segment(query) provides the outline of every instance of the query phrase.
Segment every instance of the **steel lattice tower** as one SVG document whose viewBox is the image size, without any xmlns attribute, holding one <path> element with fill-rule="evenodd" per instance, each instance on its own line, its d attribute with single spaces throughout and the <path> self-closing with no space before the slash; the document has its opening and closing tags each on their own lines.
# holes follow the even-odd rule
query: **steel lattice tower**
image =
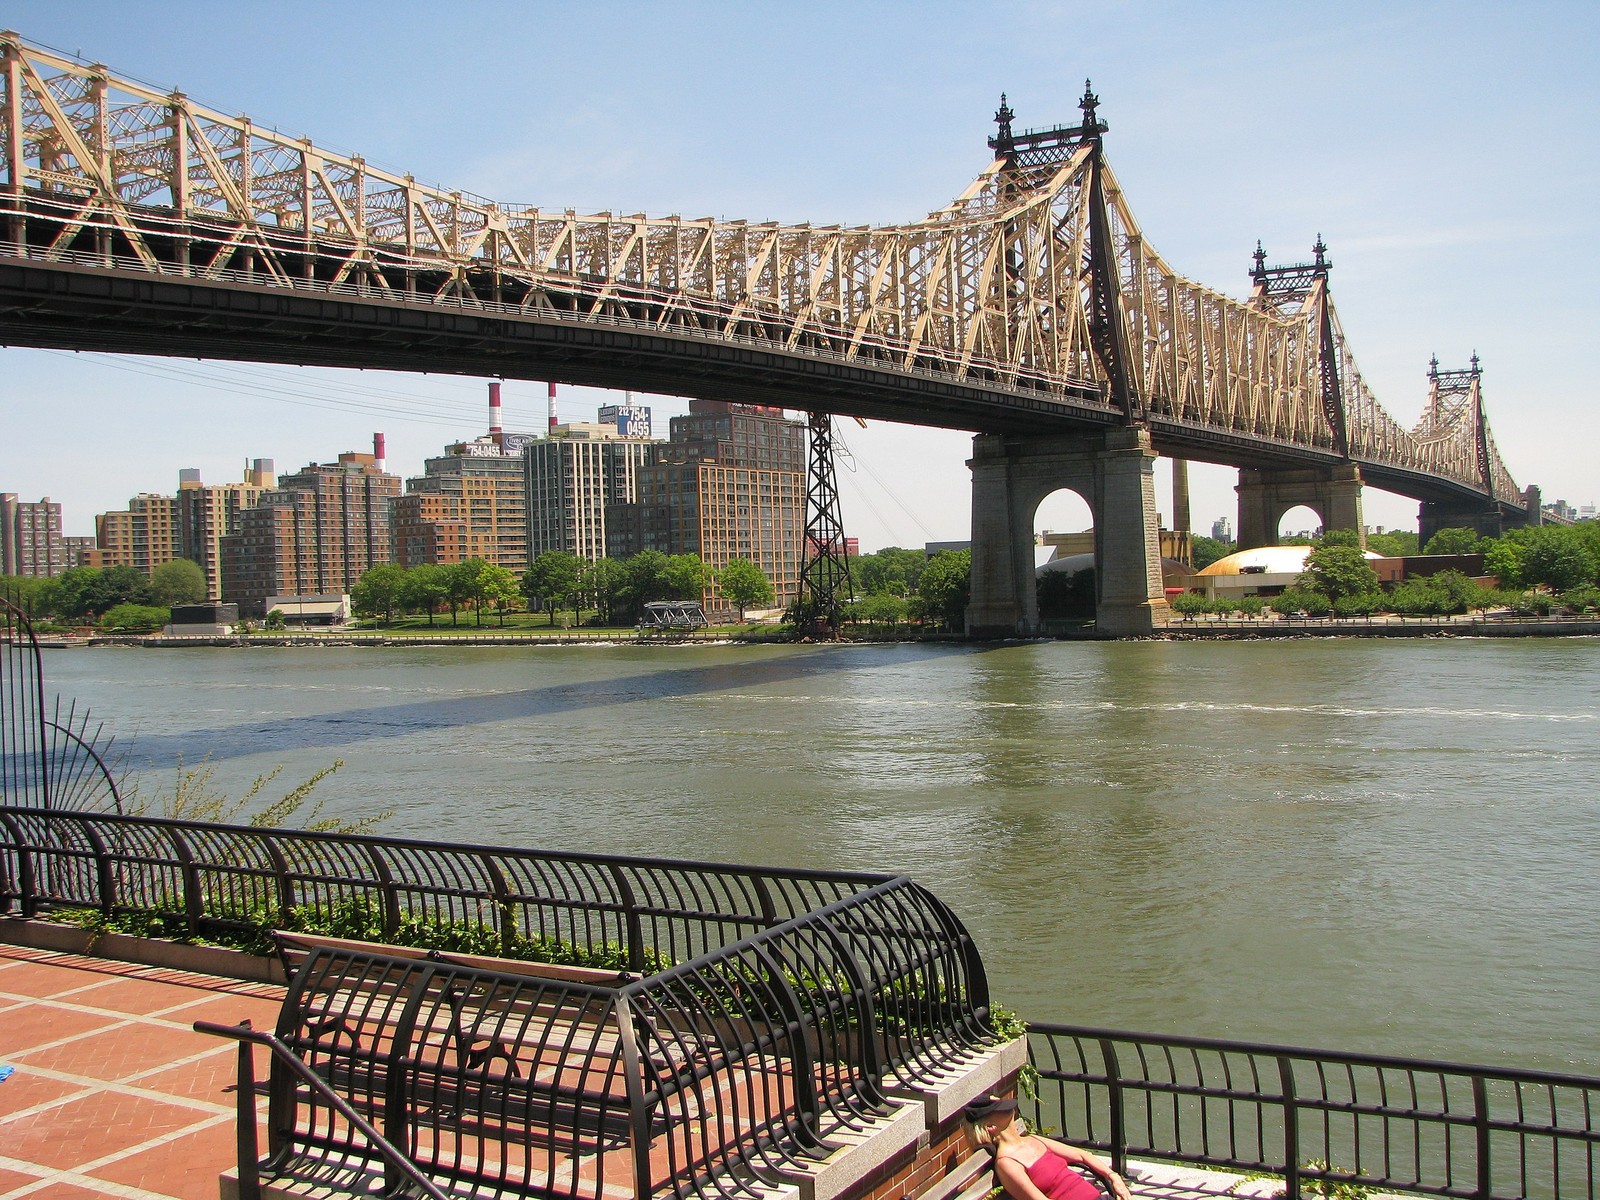
<svg viewBox="0 0 1600 1200">
<path fill-rule="evenodd" d="M 810 444 L 808 468 L 807 512 L 796 625 L 804 634 L 833 636 L 837 634 L 842 607 L 853 599 L 837 485 L 831 416 L 820 411 L 809 414 Z"/>
</svg>

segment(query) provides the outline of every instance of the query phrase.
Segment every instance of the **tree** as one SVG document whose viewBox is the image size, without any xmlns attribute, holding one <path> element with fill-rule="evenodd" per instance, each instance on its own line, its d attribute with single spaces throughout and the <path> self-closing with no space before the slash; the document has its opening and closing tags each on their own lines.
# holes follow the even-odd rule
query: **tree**
<svg viewBox="0 0 1600 1200">
<path fill-rule="evenodd" d="M 358 616 L 370 618 L 382 614 L 386 623 L 393 623 L 395 609 L 400 606 L 407 581 L 407 570 L 395 563 L 386 563 L 373 567 L 361 575 L 351 591 L 352 608 Z"/>
<path fill-rule="evenodd" d="M 1526 582 L 1543 584 L 1556 592 L 1564 592 L 1595 581 L 1600 573 L 1596 555 L 1591 553 L 1585 534 L 1578 529 L 1550 526 L 1530 531 L 1533 535 L 1523 550 L 1523 571 Z"/>
<path fill-rule="evenodd" d="M 852 619 L 872 625 L 893 626 L 905 618 L 908 603 L 902 597 L 884 592 L 874 592 L 864 596 L 855 603 Z"/>
<path fill-rule="evenodd" d="M 205 574 L 199 565 L 191 560 L 179 558 L 160 565 L 153 569 L 150 575 L 148 589 L 150 599 L 156 605 L 168 607 L 175 605 L 203 603 L 207 599 L 208 589 Z"/>
<path fill-rule="evenodd" d="M 1345 596 L 1363 595 L 1379 591 L 1379 579 L 1356 544 L 1356 535 L 1347 531 L 1333 531 L 1318 539 L 1306 560 L 1306 569 L 1298 581 L 1301 588 L 1316 591 L 1331 602 Z"/>
<path fill-rule="evenodd" d="M 1369 534 L 1367 538 L 1367 548 L 1386 557 L 1404 557 L 1419 554 L 1418 536 L 1415 532 L 1400 530 L 1392 530 L 1384 533 Z"/>
<path fill-rule="evenodd" d="M 496 610 L 499 624 L 503 627 L 505 612 L 521 595 L 516 575 L 508 568 L 495 564 L 484 563 L 477 576 L 479 615 L 480 626 L 482 604 L 488 604 Z"/>
<path fill-rule="evenodd" d="M 770 605 L 775 599 L 774 589 L 768 577 L 754 561 L 744 558 L 733 558 L 718 572 L 718 586 L 723 596 L 736 605 L 741 624 L 745 619 L 745 612 L 748 607 Z"/>
<path fill-rule="evenodd" d="M 970 592 L 971 551 L 942 551 L 927 561 L 919 580 L 918 594 L 922 602 L 923 612 L 953 630 L 962 626 Z"/>
<path fill-rule="evenodd" d="M 626 573 L 622 563 L 610 558 L 602 558 L 591 562 L 585 562 L 579 576 L 579 588 L 583 595 L 588 597 L 597 611 L 597 620 L 604 625 L 615 625 L 619 591 L 624 586 Z"/>
<path fill-rule="evenodd" d="M 169 608 L 124 602 L 111 607 L 99 620 L 104 629 L 123 632 L 148 632 L 159 628 L 170 620 Z"/>
<path fill-rule="evenodd" d="M 1501 588 L 1511 589 L 1521 587 L 1524 583 L 1523 547 L 1517 542 L 1509 539 L 1498 539 L 1489 541 L 1484 551 L 1484 568 L 1487 573 L 1496 577 Z"/>
<path fill-rule="evenodd" d="M 447 598 L 446 567 L 438 564 L 420 564 L 407 570 L 398 600 L 401 607 L 425 612 L 430 626 L 434 625 L 434 617 L 438 607 Z"/>
<path fill-rule="evenodd" d="M 1236 544 L 1202 536 L 1193 536 L 1191 543 L 1191 550 L 1194 570 L 1199 571 L 1233 552 Z"/>
<path fill-rule="evenodd" d="M 531 608 L 544 608 L 553 626 L 557 608 L 570 601 L 576 611 L 582 583 L 584 560 L 574 553 L 566 551 L 543 551 L 531 561 L 520 582 L 520 590 Z"/>
<path fill-rule="evenodd" d="M 1463 555 L 1477 552 L 1481 538 L 1477 532 L 1469 528 L 1452 527 L 1438 530 L 1427 542 L 1423 552 L 1428 555 Z"/>
<path fill-rule="evenodd" d="M 850 563 L 852 579 L 859 593 L 863 595 L 884 594 L 906 597 L 914 593 L 927 557 L 922 551 L 895 547 L 887 547 L 873 554 L 859 556 Z"/>
<path fill-rule="evenodd" d="M 451 610 L 453 627 L 457 622 L 456 618 L 459 608 L 469 604 L 473 606 L 476 617 L 476 624 L 481 627 L 481 612 L 485 594 L 485 572 L 490 565 L 482 557 L 472 557 L 445 567 L 445 599 Z"/>
<path fill-rule="evenodd" d="M 668 555 L 660 575 L 667 594 L 654 598 L 698 601 L 717 580 L 717 573 L 697 555 L 692 554 Z"/>
</svg>

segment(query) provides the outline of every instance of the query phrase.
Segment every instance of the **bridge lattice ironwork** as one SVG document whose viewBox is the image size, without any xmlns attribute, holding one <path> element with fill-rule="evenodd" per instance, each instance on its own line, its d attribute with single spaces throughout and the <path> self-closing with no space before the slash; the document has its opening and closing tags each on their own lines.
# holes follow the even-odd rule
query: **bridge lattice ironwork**
<svg viewBox="0 0 1600 1200">
<path fill-rule="evenodd" d="M 1432 480 L 1513 508 L 1525 504 L 1476 404 L 1452 407 L 1431 403 L 1413 429 L 1390 416 L 1365 382 L 1331 299 L 1324 256 L 1305 268 L 1266 268 L 1258 253 L 1255 294 L 1242 301 L 1180 275 L 1149 245 L 1103 152 L 1094 96 L 1086 91 L 1082 125 L 1015 135 L 1003 100 L 994 159 L 954 201 L 911 223 L 866 227 L 542 210 L 430 186 L 258 125 L 24 43 L 11 33 L 0 37 L 0 257 L 94 264 L 140 272 L 614 323 L 962 383 L 1024 406 L 1057 398 L 1106 422 L 1149 422 L 1173 439 L 1299 451 L 1352 460 L 1387 477 Z M 934 424 L 910 399 L 902 420 Z"/>
</svg>

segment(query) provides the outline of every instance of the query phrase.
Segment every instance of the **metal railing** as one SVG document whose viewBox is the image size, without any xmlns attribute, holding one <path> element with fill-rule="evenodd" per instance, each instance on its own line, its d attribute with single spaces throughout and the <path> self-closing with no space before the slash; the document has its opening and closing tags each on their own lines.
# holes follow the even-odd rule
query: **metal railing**
<svg viewBox="0 0 1600 1200">
<path fill-rule="evenodd" d="M 1288 1198 L 1327 1194 L 1338 1184 L 1474 1200 L 1556 1200 L 1593 1196 L 1600 1181 L 1600 1078 L 1495 1067 L 1040 1023 L 1029 1026 L 1030 1057 L 1040 1077 L 1032 1118 L 1071 1141 L 1106 1151 L 1120 1170 L 1131 1156 L 1281 1175 Z"/>
<path fill-rule="evenodd" d="M 618 965 L 641 972 L 692 958 L 890 880 L 886 874 L 771 868 L 538 850 L 7 806 L 0 806 L 0 904 L 29 917 L 60 906 L 90 907 L 109 917 L 132 912 L 159 912 L 179 935 L 223 940 L 272 928 L 308 928 L 376 941 L 432 944 L 511 957 L 540 957 L 554 943 L 618 959 Z"/>
<path fill-rule="evenodd" d="M 8 597 L 0 594 L 0 804 L 53 809 L 121 809 L 122 800 L 116 775 L 105 761 L 113 739 L 102 738 L 103 728 L 91 729 L 88 708 L 80 710 L 75 701 L 64 708 L 58 696 L 52 707 L 46 701 L 40 644 L 28 616 Z"/>
<path fill-rule="evenodd" d="M 760 1184 L 782 1184 L 831 1151 L 827 1139 L 887 1115 L 885 1080 L 916 1081 L 965 1051 L 994 1042 L 974 1001 L 982 986 L 981 966 L 933 898 L 907 879 L 896 878 L 645 978 L 437 955 L 404 957 L 346 943 L 313 945 L 294 974 L 273 1039 L 222 1025 L 204 1031 L 268 1045 L 274 1055 L 269 1093 L 268 1155 L 262 1163 L 252 1133 L 239 1132 L 241 1193 L 253 1200 L 261 1175 L 314 1180 L 343 1191 L 365 1192 L 363 1180 L 381 1169 L 388 1194 L 424 1178 L 445 1191 L 596 1200 L 607 1194 L 715 1198 L 756 1194 Z M 239 1094 L 254 1092 L 253 1066 L 240 1058 Z"/>
</svg>

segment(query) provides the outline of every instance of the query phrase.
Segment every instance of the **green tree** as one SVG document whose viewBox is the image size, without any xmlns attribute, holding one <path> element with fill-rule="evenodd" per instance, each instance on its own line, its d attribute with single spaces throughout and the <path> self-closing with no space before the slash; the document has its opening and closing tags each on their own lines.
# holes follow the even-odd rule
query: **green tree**
<svg viewBox="0 0 1600 1200">
<path fill-rule="evenodd" d="M 149 632 L 160 628 L 170 620 L 170 610 L 164 607 L 123 602 L 113 606 L 101 616 L 99 624 L 107 630 L 119 632 Z"/>
<path fill-rule="evenodd" d="M 1169 599 L 1169 607 L 1177 614 L 1188 619 L 1206 613 L 1210 607 L 1210 601 L 1201 593 L 1187 592 Z"/>
<path fill-rule="evenodd" d="M 723 596 L 737 606 L 740 623 L 745 620 L 745 612 L 748 607 L 771 605 L 775 598 L 774 589 L 768 577 L 755 562 L 746 558 L 732 558 L 718 573 L 718 586 Z"/>
<path fill-rule="evenodd" d="M 704 594 L 716 581 L 717 573 L 697 555 L 690 554 L 668 555 L 660 577 L 666 589 L 666 594 L 652 599 L 700 600 Z"/>
<path fill-rule="evenodd" d="M 893 626 L 903 620 L 908 609 L 905 598 L 885 592 L 874 592 L 864 596 L 856 602 L 853 611 L 853 620 L 877 626 Z"/>
<path fill-rule="evenodd" d="M 1306 560 L 1306 569 L 1297 582 L 1301 588 L 1319 593 L 1331 602 L 1343 597 L 1373 593 L 1379 591 L 1379 578 L 1357 545 L 1357 535 L 1349 531 L 1332 531 L 1317 540 Z"/>
<path fill-rule="evenodd" d="M 922 551 L 897 547 L 887 547 L 873 554 L 859 556 L 850 563 L 852 578 L 861 595 L 886 594 L 905 597 L 915 593 L 927 557 Z"/>
<path fill-rule="evenodd" d="M 475 576 L 475 589 L 474 600 L 478 625 L 481 626 L 482 608 L 487 605 L 496 610 L 499 623 L 503 628 L 506 609 L 521 596 L 516 575 L 509 568 L 479 560 L 481 565 Z"/>
<path fill-rule="evenodd" d="M 970 593 L 971 551 L 965 550 L 959 552 L 942 551 L 928 560 L 919 578 L 918 594 L 925 614 L 952 630 L 962 628 Z"/>
<path fill-rule="evenodd" d="M 1235 544 L 1204 536 L 1193 536 L 1191 542 L 1191 550 L 1194 570 L 1199 571 L 1233 552 L 1235 548 Z"/>
<path fill-rule="evenodd" d="M 1481 539 L 1477 532 L 1469 528 L 1451 527 L 1438 530 L 1427 542 L 1423 552 L 1428 555 L 1460 555 L 1477 553 Z"/>
<path fill-rule="evenodd" d="M 1415 532 L 1400 530 L 1391 530 L 1384 533 L 1367 535 L 1367 549 L 1387 557 L 1404 557 L 1419 554 L 1418 536 Z"/>
<path fill-rule="evenodd" d="M 1578 528 L 1547 526 L 1528 531 L 1533 535 L 1525 546 L 1523 556 L 1523 574 L 1526 582 L 1546 585 L 1554 592 L 1564 592 L 1597 580 L 1600 575 L 1600 563 L 1590 549 L 1586 535 Z"/>
<path fill-rule="evenodd" d="M 605 625 L 616 625 L 619 603 L 618 596 L 625 583 L 626 571 L 622 563 L 617 560 L 605 557 L 591 562 L 585 562 L 580 573 L 579 588 L 596 610 L 598 622 Z"/>
<path fill-rule="evenodd" d="M 407 570 L 398 564 L 386 563 L 373 567 L 361 575 L 351 591 L 352 608 L 358 616 L 370 618 L 382 615 L 386 623 L 393 623 L 395 610 L 400 606 L 407 580 Z"/>
<path fill-rule="evenodd" d="M 458 611 L 472 602 L 477 592 L 477 579 L 480 564 L 484 561 L 480 558 L 470 558 L 441 567 L 441 579 L 443 586 L 443 599 L 450 612 L 453 627 L 458 625 Z"/>
<path fill-rule="evenodd" d="M 1511 589 L 1519 588 L 1524 585 L 1523 548 L 1519 543 L 1510 539 L 1494 539 L 1487 543 L 1484 550 L 1484 569 L 1489 574 L 1495 576 L 1502 588 Z"/>
<path fill-rule="evenodd" d="M 644 603 L 650 600 L 667 598 L 667 586 L 664 577 L 668 556 L 653 550 L 645 550 L 619 562 L 620 575 L 613 594 L 621 617 L 628 622 L 637 621 L 642 613 Z"/>
<path fill-rule="evenodd" d="M 582 579 L 585 561 L 572 551 L 543 551 L 531 561 L 520 582 L 521 591 L 531 608 L 543 608 L 547 613 L 553 626 L 557 608 L 570 603 L 576 613 L 582 588 Z"/>
<path fill-rule="evenodd" d="M 207 598 L 207 583 L 203 569 L 192 560 L 180 558 L 157 566 L 149 575 L 148 595 L 154 604 L 167 607 L 175 605 L 203 603 Z"/>
<path fill-rule="evenodd" d="M 419 564 L 407 570 L 398 598 L 399 607 L 424 612 L 427 616 L 429 625 L 433 627 L 435 614 L 440 604 L 444 603 L 447 597 L 446 574 L 447 568 L 438 564 Z"/>
</svg>

